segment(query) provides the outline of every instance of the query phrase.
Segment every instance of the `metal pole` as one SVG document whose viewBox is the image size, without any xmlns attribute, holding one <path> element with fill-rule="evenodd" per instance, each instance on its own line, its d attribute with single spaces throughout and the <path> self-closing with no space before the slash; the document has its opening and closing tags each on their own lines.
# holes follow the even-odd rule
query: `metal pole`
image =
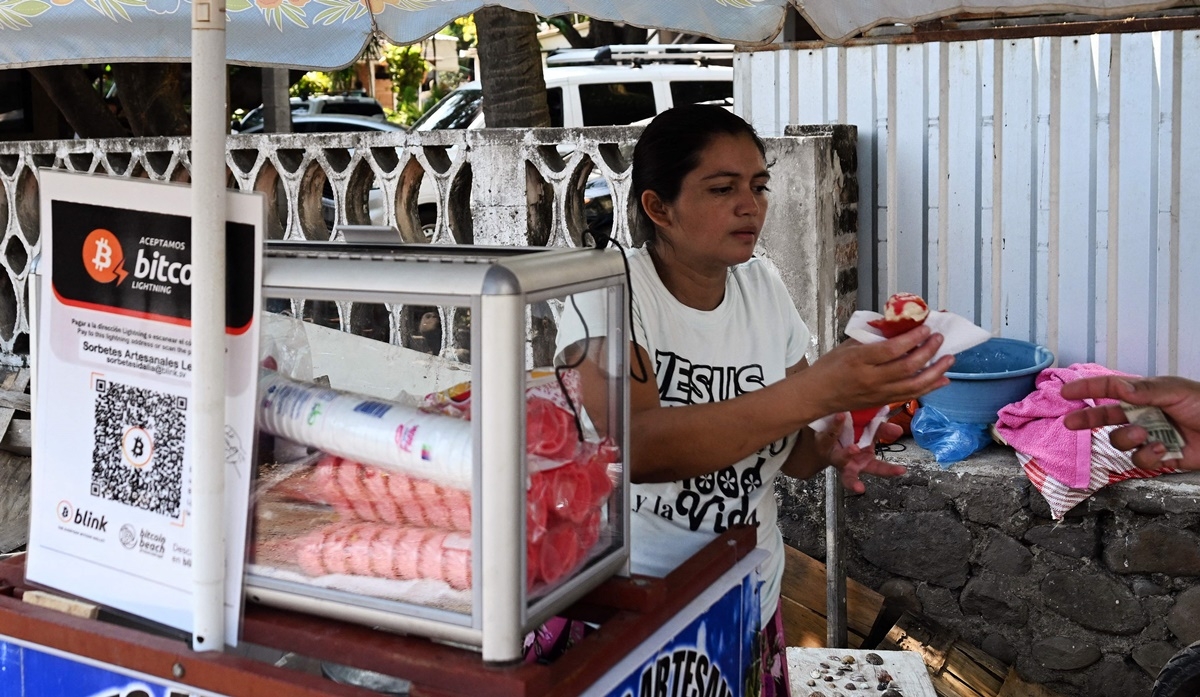
<svg viewBox="0 0 1200 697">
<path fill-rule="evenodd" d="M 191 161 L 192 243 L 191 329 L 193 366 L 191 407 L 194 450 L 192 454 L 192 502 L 191 519 L 193 547 L 193 650 L 222 650 L 225 637 L 225 469 L 224 446 L 225 401 L 225 269 L 226 243 L 225 235 L 226 43 L 226 0 L 195 0 L 192 5 L 192 157 Z"/>
<path fill-rule="evenodd" d="M 490 663 L 507 663 L 519 660 L 522 656 L 525 574 L 522 562 L 525 547 L 524 520 L 524 473 L 522 467 L 525 433 L 522 427 L 525 379 L 523 332 L 525 307 L 522 295 L 486 295 L 481 298 L 482 320 L 479 345 L 489 349 L 481 353 L 479 374 L 483 376 L 478 394 L 480 401 L 480 451 L 489 455 L 489 465 L 482 469 L 480 490 L 484 492 L 478 516 L 472 522 L 483 527 L 474 537 L 482 545 L 473 551 L 481 557 L 482 577 L 475 582 L 482 583 L 482 659 Z"/>
<path fill-rule="evenodd" d="M 843 511 L 843 492 L 838 471 L 832 467 L 825 469 L 826 537 L 827 611 L 827 632 L 826 645 L 831 648 L 846 648 L 847 643 L 846 582 L 842 545 Z"/>
</svg>

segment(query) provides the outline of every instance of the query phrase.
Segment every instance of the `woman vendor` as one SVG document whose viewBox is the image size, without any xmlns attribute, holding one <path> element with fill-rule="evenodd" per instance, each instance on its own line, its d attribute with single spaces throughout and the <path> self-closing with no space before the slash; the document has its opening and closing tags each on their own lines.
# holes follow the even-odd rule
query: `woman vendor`
<svg viewBox="0 0 1200 697">
<path fill-rule="evenodd" d="M 943 340 L 924 326 L 870 346 L 848 340 L 809 365 L 805 357 L 812 338 L 772 262 L 753 256 L 767 213 L 770 176 L 763 143 L 749 124 L 719 106 L 691 105 L 664 111 L 645 128 L 633 152 L 632 189 L 647 240 L 644 246 L 626 251 L 632 295 L 630 381 L 631 568 L 636 573 L 663 577 L 733 523 L 758 524 L 758 546 L 769 553 L 761 592 L 763 697 L 788 694 L 785 648 L 778 598 L 785 559 L 773 483 L 778 473 L 806 479 L 831 465 L 839 469 L 844 486 L 857 494 L 866 490 L 859 475 L 898 476 L 904 469 L 876 459 L 872 448 L 840 447 L 832 437 L 815 433 L 808 424 L 826 415 L 908 400 L 949 383 L 944 374 L 954 361 L 949 355 L 927 366 Z M 563 363 L 578 364 L 585 386 L 601 381 L 598 365 L 580 355 L 587 338 L 594 354 L 600 321 L 582 323 L 569 306 L 563 313 L 558 339 Z"/>
</svg>

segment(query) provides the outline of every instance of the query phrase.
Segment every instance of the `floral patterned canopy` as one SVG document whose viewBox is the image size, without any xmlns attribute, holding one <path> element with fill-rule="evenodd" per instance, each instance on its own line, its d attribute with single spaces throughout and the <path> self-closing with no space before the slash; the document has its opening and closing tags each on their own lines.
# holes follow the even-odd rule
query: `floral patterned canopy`
<svg viewBox="0 0 1200 697">
<path fill-rule="evenodd" d="M 1109 17 L 1130 15 L 1134 13 L 1194 4 L 1190 2 L 1181 3 L 1176 0 L 1062 0 L 1058 2 L 1034 2 L 1030 0 L 792 0 L 817 32 L 830 41 L 836 43 L 874 26 L 893 23 L 905 24 L 958 14 L 1001 15 L 1029 15 L 1074 12 Z"/>
<path fill-rule="evenodd" d="M 376 30 L 397 44 L 413 43 L 485 5 L 493 3 L 547 17 L 568 12 L 645 27 L 662 27 L 750 45 L 770 41 L 781 29 L 787 5 L 792 2 L 820 34 L 835 43 L 881 23 L 921 20 L 963 12 L 1006 14 L 1076 11 L 1109 16 L 1175 5 L 1175 0 L 1071 0 L 1051 4 L 1022 0 L 227 0 L 228 34 L 227 62 L 240 64 L 330 69 L 350 64 Z M 0 67 L 22 67 L 60 63 L 144 60 L 188 60 L 191 49 L 189 34 L 192 0 L 0 0 Z"/>
<path fill-rule="evenodd" d="M 227 62 L 248 65 L 274 65 L 328 69 L 346 65 L 353 61 L 376 29 L 394 43 L 409 44 L 434 33 L 457 17 L 467 15 L 487 4 L 498 4 L 544 16 L 573 12 L 640 26 L 669 28 L 731 41 L 754 43 L 770 40 L 781 27 L 787 0 L 500 0 L 232 0 L 227 0 Z M 192 0 L 0 0 L 0 66 L 21 67 L 52 64 L 140 60 L 189 60 Z"/>
</svg>

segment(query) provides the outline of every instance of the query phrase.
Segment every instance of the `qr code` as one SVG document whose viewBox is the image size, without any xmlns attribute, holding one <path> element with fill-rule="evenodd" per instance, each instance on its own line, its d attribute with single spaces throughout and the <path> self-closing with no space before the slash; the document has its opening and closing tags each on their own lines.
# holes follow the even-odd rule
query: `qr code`
<svg viewBox="0 0 1200 697">
<path fill-rule="evenodd" d="M 180 518 L 187 400 L 185 396 L 156 391 L 113 382 L 99 378 L 95 382 L 95 424 L 91 495 L 154 512 L 175 519 Z"/>
</svg>

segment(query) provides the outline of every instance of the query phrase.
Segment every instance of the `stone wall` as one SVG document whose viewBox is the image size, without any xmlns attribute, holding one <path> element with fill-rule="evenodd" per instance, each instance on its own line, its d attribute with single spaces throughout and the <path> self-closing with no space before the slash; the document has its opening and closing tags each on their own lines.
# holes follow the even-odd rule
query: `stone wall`
<svg viewBox="0 0 1200 697">
<path fill-rule="evenodd" d="M 895 480 L 870 479 L 866 494 L 846 499 L 845 557 L 849 576 L 952 630 L 967 641 L 1017 668 L 1022 677 L 1072 697 L 1149 697 L 1154 675 L 1172 654 L 1200 637 L 1200 473 L 1128 481 L 1106 487 L 1055 522 L 1041 494 L 1029 483 L 1011 450 L 995 445 L 965 461 L 941 470 L 931 455 L 908 440 L 905 451 L 886 456 L 909 467 L 909 473 Z M 787 542 L 815 558 L 825 557 L 823 480 L 800 481 L 781 479 L 781 524 Z"/>
</svg>

